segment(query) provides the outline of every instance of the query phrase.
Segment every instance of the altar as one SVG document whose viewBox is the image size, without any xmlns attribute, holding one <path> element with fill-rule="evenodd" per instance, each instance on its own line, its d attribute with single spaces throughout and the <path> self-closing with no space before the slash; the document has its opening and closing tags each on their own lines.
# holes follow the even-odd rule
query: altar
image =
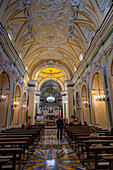
<svg viewBox="0 0 113 170">
<path fill-rule="evenodd" d="M 45 120 L 43 121 L 47 123 L 47 126 L 55 126 L 56 125 L 56 121 L 54 120 Z"/>
<path fill-rule="evenodd" d="M 53 114 L 49 113 L 44 115 L 44 113 L 39 113 L 41 114 L 37 114 L 35 117 L 35 123 L 40 123 L 38 122 L 43 123 L 44 123 L 48 126 L 55 126 L 56 124 L 56 120 L 58 119 L 58 115 L 57 114 Z"/>
</svg>

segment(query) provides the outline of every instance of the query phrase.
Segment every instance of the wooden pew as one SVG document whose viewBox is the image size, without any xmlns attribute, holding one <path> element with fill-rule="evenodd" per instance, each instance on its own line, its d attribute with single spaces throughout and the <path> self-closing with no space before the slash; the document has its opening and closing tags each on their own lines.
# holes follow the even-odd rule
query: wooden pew
<svg viewBox="0 0 113 170">
<path fill-rule="evenodd" d="M 16 170 L 16 159 L 17 161 L 16 156 L 18 153 L 19 155 L 19 163 L 21 166 L 21 159 L 22 149 L 20 148 L 9 148 L 11 149 L 7 148 L 0 148 L 0 155 L 4 155 L 11 154 L 13 156 L 12 165 L 12 170 Z"/>
<path fill-rule="evenodd" d="M 93 147 L 89 147 L 89 150 L 94 153 L 94 169 L 97 170 L 98 168 L 98 158 L 97 154 L 103 151 L 108 151 L 109 152 L 113 151 L 113 146 L 97 146 Z M 90 159 L 87 163 L 87 167 L 91 168 L 90 167 L 89 163 L 90 165 Z"/>
<path fill-rule="evenodd" d="M 109 169 L 112 170 L 113 170 L 113 156 L 109 155 L 104 156 L 102 157 L 107 161 L 109 161 Z"/>
<path fill-rule="evenodd" d="M 89 140 L 113 140 L 113 136 L 79 136 L 75 139 L 77 140 L 78 148 L 78 150 L 81 145 L 82 147 L 82 141 Z"/>
<path fill-rule="evenodd" d="M 113 140 L 103 140 L 97 139 L 99 140 L 86 140 L 84 141 L 83 139 L 82 144 L 81 154 L 83 154 L 84 150 L 83 149 L 83 144 L 85 144 L 85 150 L 87 154 L 87 159 L 89 159 L 89 150 L 90 152 L 89 147 L 91 147 L 91 145 L 102 144 L 103 146 L 103 144 L 110 145 L 112 143 L 113 145 Z M 102 145 L 100 145 L 100 146 L 101 146 Z"/>
</svg>

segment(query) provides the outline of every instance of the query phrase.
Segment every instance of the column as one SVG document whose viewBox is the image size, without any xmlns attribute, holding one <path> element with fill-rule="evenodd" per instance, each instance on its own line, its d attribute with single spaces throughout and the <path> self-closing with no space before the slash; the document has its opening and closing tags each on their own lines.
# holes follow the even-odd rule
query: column
<svg viewBox="0 0 113 170">
<path fill-rule="evenodd" d="M 93 122 L 93 120 L 91 112 L 91 106 L 92 102 L 91 99 L 92 101 L 91 90 L 89 86 L 89 82 L 90 78 L 89 74 L 90 74 L 88 70 L 86 75 L 88 76 L 86 76 L 87 84 L 87 93 L 89 105 L 89 110 L 90 120 L 90 124 L 94 123 Z"/>
<path fill-rule="evenodd" d="M 62 96 L 62 100 L 63 110 L 63 118 L 66 119 L 67 118 L 68 120 L 67 113 L 67 106 L 68 102 L 67 91 L 63 91 L 62 93 L 61 91 Z"/>
<path fill-rule="evenodd" d="M 11 86 L 11 112 L 9 125 L 11 126 L 12 124 L 14 113 L 13 104 L 14 100 L 15 86 L 15 67 L 12 73 L 12 77 Z"/>
<path fill-rule="evenodd" d="M 28 83 L 29 96 L 28 99 L 28 116 L 31 116 L 31 123 L 34 124 L 35 122 L 34 118 L 35 114 L 35 92 L 37 84 L 37 81 L 31 81 L 31 79 Z"/>
<path fill-rule="evenodd" d="M 71 121 L 71 117 L 73 114 L 73 88 L 68 87 L 68 121 L 70 122 Z"/>
<path fill-rule="evenodd" d="M 79 121 L 83 122 L 82 112 L 81 105 L 81 82 L 78 82 L 78 87 L 79 99 L 79 113 L 80 113 L 79 117 Z"/>
<path fill-rule="evenodd" d="M 107 76 L 107 65 L 105 52 L 103 50 L 102 56 L 103 60 L 102 61 L 102 67 L 104 82 L 105 96 L 106 100 L 107 112 L 108 113 L 109 121 L 111 128 L 113 125 L 113 117 L 111 109 L 111 103 L 109 95 L 109 90 L 111 89 L 108 89 L 108 84 L 109 86 L 108 82 L 109 83 Z"/>
<path fill-rule="evenodd" d="M 40 113 L 40 107 L 39 109 L 40 100 L 40 96 L 41 92 L 40 91 L 36 91 L 35 96 L 35 101 L 37 113 Z"/>
</svg>

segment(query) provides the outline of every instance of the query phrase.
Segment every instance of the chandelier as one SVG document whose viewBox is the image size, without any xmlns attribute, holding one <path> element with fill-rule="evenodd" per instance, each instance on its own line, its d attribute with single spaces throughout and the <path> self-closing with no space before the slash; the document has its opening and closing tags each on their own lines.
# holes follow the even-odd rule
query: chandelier
<svg viewBox="0 0 113 170">
<path fill-rule="evenodd" d="M 98 78 L 99 73 L 95 73 L 97 74 L 98 87 L 99 94 L 100 95 L 96 96 L 95 100 L 97 101 L 101 101 L 101 102 L 105 101 L 105 95 L 102 95 L 101 92 L 99 84 L 99 76 Z"/>
<path fill-rule="evenodd" d="M 13 107 L 14 109 L 18 107 L 19 105 L 19 101 L 16 101 L 16 97 L 15 96 L 15 101 L 13 103 Z"/>
<path fill-rule="evenodd" d="M 89 105 L 89 103 L 87 99 L 87 95 L 85 101 L 83 101 L 83 105 L 84 107 L 88 107 Z"/>
<path fill-rule="evenodd" d="M 52 84 L 50 87 L 50 94 L 47 98 L 47 102 L 51 103 L 55 101 L 55 97 L 52 96 Z M 51 83 L 51 82 L 50 81 L 50 83 Z"/>
<path fill-rule="evenodd" d="M 2 82 L 1 87 L 0 98 L 0 102 L 5 102 L 6 100 L 6 96 L 2 94 L 3 86 L 4 74 L 6 72 L 3 72 L 2 75 Z"/>
<path fill-rule="evenodd" d="M 47 97 L 47 101 L 51 103 L 55 101 L 55 97 L 51 96 L 53 95 L 51 93 L 49 97 Z"/>
<path fill-rule="evenodd" d="M 23 104 L 22 107 L 22 109 L 26 109 L 26 104 Z"/>
</svg>

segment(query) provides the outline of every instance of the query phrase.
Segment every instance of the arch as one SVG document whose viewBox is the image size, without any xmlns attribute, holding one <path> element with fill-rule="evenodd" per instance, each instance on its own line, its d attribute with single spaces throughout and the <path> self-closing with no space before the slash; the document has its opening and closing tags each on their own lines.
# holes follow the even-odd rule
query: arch
<svg viewBox="0 0 113 170">
<path fill-rule="evenodd" d="M 8 119 L 10 107 L 9 108 L 10 98 L 10 78 L 8 74 L 6 73 L 8 72 L 2 71 L 0 75 L 0 89 L 2 94 L 6 96 L 6 100 L 4 102 L 0 102 L 0 127 L 6 127 L 8 124 Z"/>
<path fill-rule="evenodd" d="M 87 88 L 85 84 L 84 83 L 81 89 L 81 104 L 82 114 L 83 120 L 82 118 L 83 122 L 86 121 L 87 121 L 88 124 L 90 124 L 90 119 L 89 110 L 89 106 L 88 95 Z"/>
<path fill-rule="evenodd" d="M 33 72 L 31 77 L 31 79 L 34 79 L 38 71 L 38 73 L 41 72 L 44 69 L 48 68 L 48 67 L 53 67 L 58 69 L 61 70 L 67 78 L 69 80 L 71 79 L 70 73 L 69 73 L 68 69 L 62 65 L 57 62 L 52 62 L 52 60 L 50 61 L 50 63 L 49 62 L 44 64 L 44 63 L 40 65 Z M 52 62 L 52 63 L 51 63 Z"/>
<path fill-rule="evenodd" d="M 101 102 L 99 99 L 100 97 L 103 98 L 101 97 L 105 98 L 104 88 L 103 79 L 102 75 L 101 75 L 98 70 L 97 72 L 95 72 L 92 78 L 91 83 L 91 92 L 92 106 L 93 116 L 94 124 L 96 125 L 103 126 L 107 126 L 108 128 L 108 121 L 107 112 L 106 105 L 105 101 L 102 100 Z"/>
<path fill-rule="evenodd" d="M 41 87 L 43 84 L 44 83 L 47 81 L 52 80 L 56 81 L 57 83 L 58 81 L 58 85 L 59 83 L 62 89 L 63 92 L 65 89 L 64 85 L 60 80 L 53 78 L 45 78 L 47 79 L 43 79 L 40 83 L 37 88 L 39 92 L 41 88 Z"/>
<path fill-rule="evenodd" d="M 21 88 L 19 84 L 17 84 L 15 88 L 14 101 L 15 102 L 19 103 L 18 104 L 18 106 L 16 107 L 13 106 L 14 112 L 12 124 L 13 126 L 21 124 L 20 123 L 20 112 L 21 98 Z"/>
</svg>

